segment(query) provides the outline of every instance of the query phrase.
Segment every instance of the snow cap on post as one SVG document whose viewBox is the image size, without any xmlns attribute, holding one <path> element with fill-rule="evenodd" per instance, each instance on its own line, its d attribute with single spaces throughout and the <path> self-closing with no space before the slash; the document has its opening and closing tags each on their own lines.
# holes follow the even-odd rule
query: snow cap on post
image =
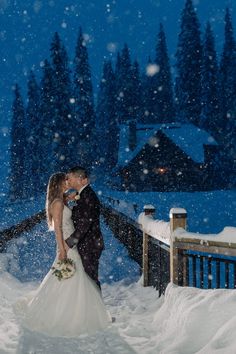
<svg viewBox="0 0 236 354">
<path fill-rule="evenodd" d="M 178 228 L 181 228 L 186 229 L 187 219 L 187 213 L 185 209 L 181 208 L 171 208 L 169 214 L 170 219 L 171 229 L 172 232 Z"/>
<path fill-rule="evenodd" d="M 149 204 L 145 205 L 144 204 L 143 210 L 146 211 L 155 211 L 156 209 L 153 205 Z"/>
<path fill-rule="evenodd" d="M 176 215 L 179 215 L 186 214 L 185 217 L 187 217 L 187 211 L 183 208 L 171 208 L 169 213 L 169 217 L 172 218 L 176 217 Z"/>
<path fill-rule="evenodd" d="M 145 213 L 145 215 L 151 214 L 155 213 L 156 209 L 153 205 L 149 204 L 145 205 L 144 205 L 143 209 Z"/>
</svg>

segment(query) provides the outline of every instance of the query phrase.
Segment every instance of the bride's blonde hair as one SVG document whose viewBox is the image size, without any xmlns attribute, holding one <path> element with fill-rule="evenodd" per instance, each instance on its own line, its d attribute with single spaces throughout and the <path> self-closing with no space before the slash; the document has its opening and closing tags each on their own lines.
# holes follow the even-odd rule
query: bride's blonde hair
<svg viewBox="0 0 236 354">
<path fill-rule="evenodd" d="M 63 200 L 63 198 L 62 185 L 65 180 L 66 176 L 66 174 L 61 172 L 59 172 L 52 175 L 49 180 L 47 188 L 46 205 L 46 210 L 47 222 L 50 229 L 52 226 L 52 216 L 50 212 L 50 207 L 52 203 L 55 199 L 59 199 Z"/>
</svg>

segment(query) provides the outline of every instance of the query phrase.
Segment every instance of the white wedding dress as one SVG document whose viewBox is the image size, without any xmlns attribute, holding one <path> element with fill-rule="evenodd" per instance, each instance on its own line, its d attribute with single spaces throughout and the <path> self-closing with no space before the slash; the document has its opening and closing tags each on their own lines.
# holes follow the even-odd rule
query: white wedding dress
<svg viewBox="0 0 236 354">
<path fill-rule="evenodd" d="M 94 281 L 85 273 L 81 260 L 76 247 L 68 251 L 68 258 L 73 259 L 76 265 L 76 273 L 70 278 L 59 281 L 56 276 L 52 274 L 52 270 L 49 271 L 36 291 L 23 299 L 20 299 L 14 306 L 15 310 L 21 317 L 23 326 L 31 330 L 43 333 L 49 336 L 68 337 L 76 337 L 82 334 L 91 334 L 99 330 L 105 329 L 111 321 L 111 317 L 106 309 L 101 296 L 101 293 Z M 71 210 L 65 205 L 63 212 L 63 235 L 65 239 L 71 235 L 74 229 L 71 217 Z M 54 263 L 58 260 L 56 256 Z"/>
</svg>

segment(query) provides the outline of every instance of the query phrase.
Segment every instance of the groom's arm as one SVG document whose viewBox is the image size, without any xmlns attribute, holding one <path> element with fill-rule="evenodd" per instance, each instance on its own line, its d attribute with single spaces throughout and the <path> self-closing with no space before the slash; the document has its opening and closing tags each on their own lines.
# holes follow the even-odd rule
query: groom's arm
<svg viewBox="0 0 236 354">
<path fill-rule="evenodd" d="M 98 197 L 93 196 L 93 195 L 88 198 L 85 198 L 85 201 L 82 208 L 80 206 L 79 214 L 75 223 L 75 230 L 71 235 L 70 237 L 66 239 L 66 243 L 70 248 L 80 243 L 86 236 L 91 226 L 94 222 L 99 222 L 100 212 L 100 204 L 97 198 Z"/>
</svg>

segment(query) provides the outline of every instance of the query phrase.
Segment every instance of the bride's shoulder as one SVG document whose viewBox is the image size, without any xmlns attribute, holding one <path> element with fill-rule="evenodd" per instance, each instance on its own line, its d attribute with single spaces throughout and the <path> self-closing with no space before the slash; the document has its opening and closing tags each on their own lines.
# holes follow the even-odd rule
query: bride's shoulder
<svg viewBox="0 0 236 354">
<path fill-rule="evenodd" d="M 57 198 L 53 200 L 50 206 L 50 208 L 59 208 L 64 207 L 64 204 L 62 199 L 58 198 Z"/>
</svg>

